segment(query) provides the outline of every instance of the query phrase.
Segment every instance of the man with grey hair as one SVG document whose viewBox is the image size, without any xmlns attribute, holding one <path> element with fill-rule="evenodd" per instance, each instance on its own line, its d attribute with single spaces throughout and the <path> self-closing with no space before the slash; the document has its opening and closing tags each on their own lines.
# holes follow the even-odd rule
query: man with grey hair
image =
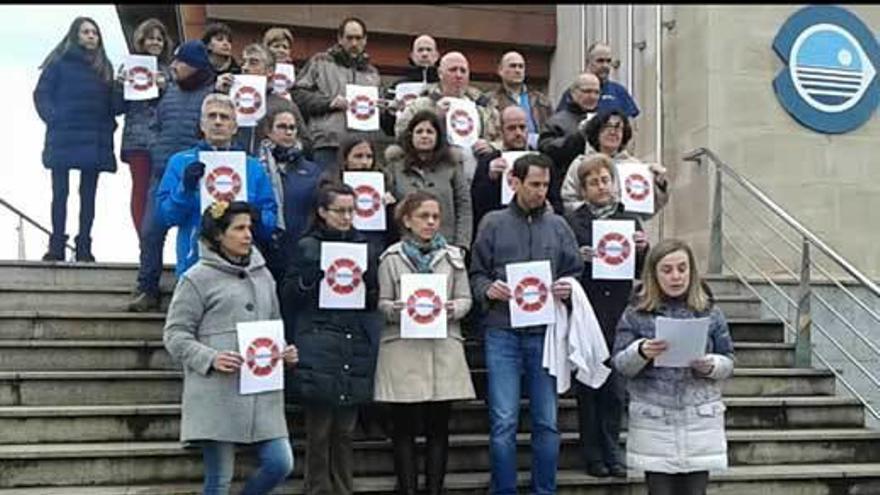
<svg viewBox="0 0 880 495">
<path fill-rule="evenodd" d="M 205 138 L 194 147 L 175 153 L 169 160 L 156 195 L 157 216 L 162 224 L 169 227 L 177 226 L 177 257 L 176 274 L 180 276 L 199 259 L 198 234 L 202 213 L 199 184 L 207 166 L 199 160 L 199 152 L 222 151 L 242 151 L 232 142 L 237 129 L 234 102 L 229 96 L 214 92 L 204 99 L 201 110 L 200 128 Z M 257 241 L 268 243 L 275 230 L 277 218 L 277 207 L 270 181 L 258 160 L 247 155 L 245 184 L 247 191 L 247 202 L 251 204 L 256 212 L 258 220 L 253 227 Z"/>
<path fill-rule="evenodd" d="M 612 63 L 612 55 L 610 46 L 600 42 L 593 42 L 587 49 L 587 66 L 586 71 L 596 75 L 600 81 L 600 96 L 597 111 L 617 109 L 632 119 L 638 116 L 640 112 L 638 107 L 626 87 L 609 79 Z M 572 95 L 567 91 L 563 95 L 556 110 L 559 111 L 565 108 L 572 99 Z"/>
</svg>

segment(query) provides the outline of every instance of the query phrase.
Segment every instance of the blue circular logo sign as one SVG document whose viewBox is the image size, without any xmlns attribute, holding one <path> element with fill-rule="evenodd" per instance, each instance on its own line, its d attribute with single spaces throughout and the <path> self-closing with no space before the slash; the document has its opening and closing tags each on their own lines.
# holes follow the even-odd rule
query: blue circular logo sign
<svg viewBox="0 0 880 495">
<path fill-rule="evenodd" d="M 801 124 L 819 132 L 832 134 L 848 132 L 859 127 L 869 119 L 880 101 L 880 88 L 877 81 L 877 68 L 880 64 L 880 47 L 870 30 L 854 15 L 843 8 L 832 6 L 810 6 L 800 10 L 790 17 L 782 27 L 774 40 L 773 49 L 787 65 L 772 82 L 781 105 Z"/>
</svg>

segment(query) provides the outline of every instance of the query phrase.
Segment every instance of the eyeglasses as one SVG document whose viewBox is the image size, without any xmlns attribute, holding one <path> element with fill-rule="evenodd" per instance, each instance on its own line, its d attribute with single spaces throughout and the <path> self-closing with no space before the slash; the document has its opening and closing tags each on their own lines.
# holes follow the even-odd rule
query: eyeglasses
<svg viewBox="0 0 880 495">
<path fill-rule="evenodd" d="M 327 208 L 327 210 L 340 215 L 343 216 L 353 216 L 355 211 L 353 208 Z"/>
<path fill-rule="evenodd" d="M 297 128 L 295 124 L 290 124 L 278 123 L 280 124 L 275 124 L 275 129 L 283 131 L 295 132 Z"/>
</svg>

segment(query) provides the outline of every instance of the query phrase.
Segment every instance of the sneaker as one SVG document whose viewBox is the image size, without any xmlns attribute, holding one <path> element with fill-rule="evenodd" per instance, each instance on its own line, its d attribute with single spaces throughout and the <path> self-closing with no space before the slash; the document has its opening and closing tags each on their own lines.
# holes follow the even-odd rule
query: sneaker
<svg viewBox="0 0 880 495">
<path fill-rule="evenodd" d="M 158 312 L 160 309 L 159 297 L 145 292 L 140 292 L 128 305 L 128 310 L 132 312 L 137 312 L 141 313 L 146 312 Z"/>
</svg>

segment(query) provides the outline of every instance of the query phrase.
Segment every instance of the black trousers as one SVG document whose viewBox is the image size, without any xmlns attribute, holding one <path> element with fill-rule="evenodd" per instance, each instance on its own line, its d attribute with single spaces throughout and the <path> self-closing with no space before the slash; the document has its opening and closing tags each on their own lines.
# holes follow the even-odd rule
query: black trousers
<svg viewBox="0 0 880 495">
<path fill-rule="evenodd" d="M 451 401 L 437 401 L 435 402 L 407 403 L 393 403 L 388 406 L 391 415 L 395 471 L 398 479 L 398 494 L 415 494 L 417 489 L 418 465 L 414 439 L 423 425 L 426 438 L 425 453 L 425 469 L 427 493 L 433 495 L 443 493 L 443 489 L 448 453 L 448 436 Z"/>
<path fill-rule="evenodd" d="M 616 371 L 612 371 L 604 384 L 598 389 L 593 389 L 573 379 L 578 404 L 579 434 L 582 455 L 585 465 L 593 463 L 603 463 L 609 467 L 618 464 L 624 464 L 624 458 L 619 441 L 621 426 L 621 422 L 625 399 L 624 378 Z"/>
<path fill-rule="evenodd" d="M 52 172 L 52 202 L 51 207 L 52 235 L 60 238 L 66 234 L 67 202 L 69 191 L 69 169 L 62 169 L 54 168 Z M 91 231 L 95 214 L 95 199 L 99 172 L 95 170 L 81 170 L 79 187 L 80 203 L 78 236 L 85 239 L 90 238 Z"/>
<path fill-rule="evenodd" d="M 705 495 L 708 483 L 709 474 L 708 471 L 696 471 L 698 472 L 667 474 L 669 473 L 649 472 L 645 473 L 646 481 L 649 495 Z"/>
</svg>

